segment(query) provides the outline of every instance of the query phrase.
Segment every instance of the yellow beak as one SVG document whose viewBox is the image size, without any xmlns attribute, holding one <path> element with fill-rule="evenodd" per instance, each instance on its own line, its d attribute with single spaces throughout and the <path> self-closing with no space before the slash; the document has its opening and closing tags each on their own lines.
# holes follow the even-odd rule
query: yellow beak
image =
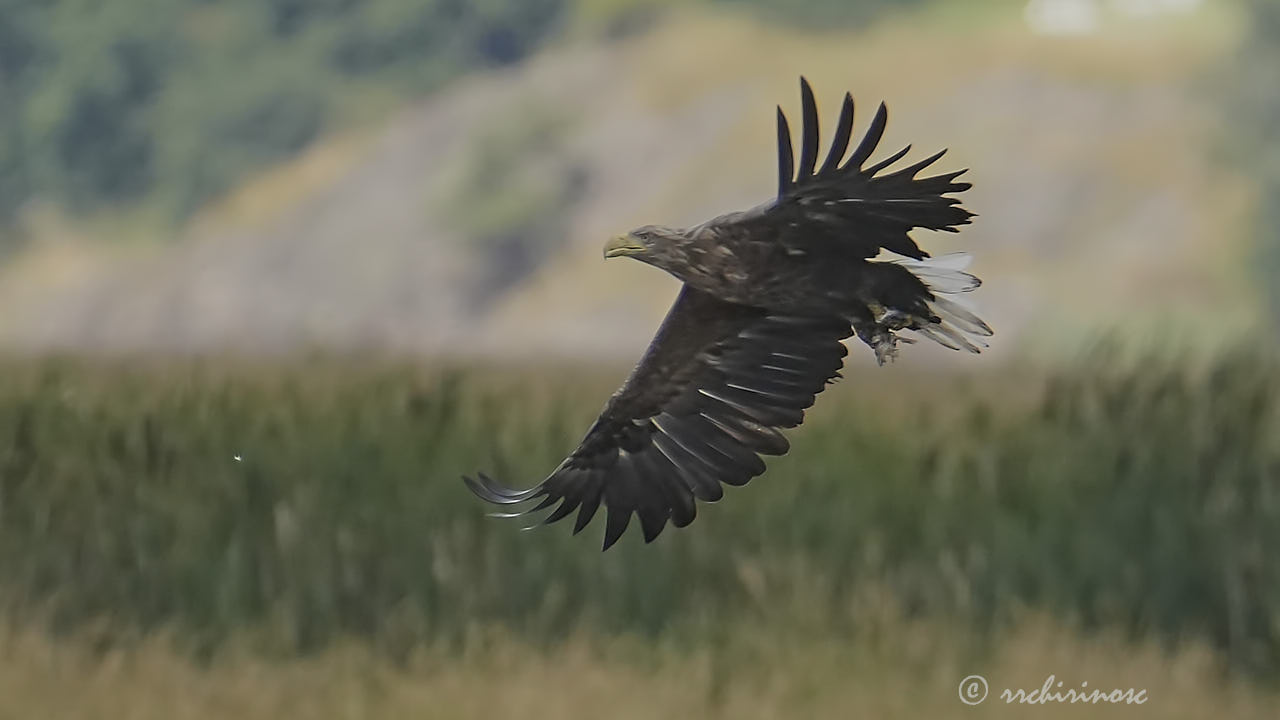
<svg viewBox="0 0 1280 720">
<path fill-rule="evenodd" d="M 604 256 L 606 259 L 615 257 L 637 255 L 641 254 L 645 252 L 645 247 L 630 234 L 616 236 L 608 241 L 604 247 Z"/>
</svg>

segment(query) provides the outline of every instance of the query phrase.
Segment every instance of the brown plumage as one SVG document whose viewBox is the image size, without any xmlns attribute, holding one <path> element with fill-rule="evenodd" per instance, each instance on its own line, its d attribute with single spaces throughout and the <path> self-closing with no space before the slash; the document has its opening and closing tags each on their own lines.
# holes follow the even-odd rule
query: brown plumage
<svg viewBox="0 0 1280 720">
<path fill-rule="evenodd" d="M 574 533 L 581 531 L 604 505 L 606 517 L 604 549 L 616 542 L 636 514 L 646 543 L 657 537 L 668 521 L 681 528 L 694 520 L 697 500 L 712 502 L 723 496 L 722 485 L 742 485 L 766 470 L 761 455 L 783 455 L 790 446 L 780 430 L 798 426 L 819 392 L 838 376 L 847 350 L 842 341 L 854 334 L 873 348 L 880 363 L 895 356 L 900 332 L 913 331 L 949 347 L 977 352 L 990 328 L 973 314 L 941 295 L 973 290 L 980 281 L 963 271 L 968 256 L 952 255 L 932 260 L 908 235 L 914 227 L 955 232 L 973 216 L 948 195 L 971 187 L 957 178 L 964 170 L 919 179 L 917 174 L 942 156 L 942 152 L 896 171 L 882 172 L 907 154 L 909 147 L 867 166 L 885 129 L 887 110 L 881 103 L 866 134 L 847 158 L 855 103 L 846 93 L 830 149 L 819 167 L 817 108 L 809 84 L 802 78 L 802 142 L 797 166 L 786 116 L 778 108 L 778 197 L 751 210 L 724 215 L 687 230 L 646 225 L 608 243 L 605 257 L 630 256 L 665 270 L 685 284 L 642 359 L 573 452 L 544 481 L 526 490 L 510 490 L 483 474 L 463 480 L 480 497 L 495 504 L 525 507 L 509 516 L 549 511 L 541 523 L 552 523 L 577 512 Z"/>
</svg>

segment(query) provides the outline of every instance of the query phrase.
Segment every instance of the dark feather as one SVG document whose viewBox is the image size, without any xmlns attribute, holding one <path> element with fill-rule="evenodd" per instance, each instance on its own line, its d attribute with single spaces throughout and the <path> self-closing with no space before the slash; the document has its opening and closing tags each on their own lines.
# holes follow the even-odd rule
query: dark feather
<svg viewBox="0 0 1280 720">
<path fill-rule="evenodd" d="M 573 531 L 574 535 L 578 534 L 590 523 L 599 506 L 603 492 L 604 483 L 597 477 L 584 488 L 582 503 L 575 521 Z M 591 472 L 595 475 L 596 471 Z"/>
<path fill-rule="evenodd" d="M 819 128 L 816 104 L 812 90 L 807 80 L 801 77 L 802 105 L 802 140 L 800 162 L 797 179 L 801 181 L 813 175 L 818 153 Z"/>
<path fill-rule="evenodd" d="M 908 145 L 903 148 L 889 157 L 864 170 L 864 174 L 872 176 L 896 162 L 906 155 L 911 149 L 911 145 Z"/>
<path fill-rule="evenodd" d="M 788 122 L 780 106 L 777 109 L 778 164 L 778 175 L 779 195 L 785 194 L 794 184 L 794 163 L 790 132 Z"/>
<path fill-rule="evenodd" d="M 867 165 L 884 136 L 887 125 L 887 107 L 880 103 L 865 133 L 847 160 L 840 164 L 852 136 L 853 99 L 846 93 L 829 151 L 820 169 L 813 171 L 820 140 L 816 105 L 810 85 L 802 81 L 801 93 L 802 125 L 799 174 L 794 172 L 790 131 L 784 112 L 778 111 L 778 144 L 780 183 L 775 202 L 750 213 L 724 216 L 707 224 L 711 232 L 724 237 L 770 237 L 798 256 L 837 253 L 872 259 L 883 249 L 918 260 L 928 256 L 907 234 L 916 227 L 954 232 L 958 226 L 968 223 L 972 215 L 946 194 L 966 190 L 970 184 L 953 182 L 960 172 L 916 179 L 916 174 L 942 157 L 942 152 L 888 174 L 880 174 L 907 155 L 910 145 L 878 162 Z"/>
<path fill-rule="evenodd" d="M 631 516 L 632 510 L 620 506 L 608 506 L 607 513 L 606 528 L 602 546 L 602 550 L 607 550 L 618 541 L 628 526 Z"/>
<path fill-rule="evenodd" d="M 543 524 L 551 524 L 565 517 L 578 508 L 581 503 L 581 496 L 569 495 L 565 497 L 557 508 L 543 520 Z"/>
<path fill-rule="evenodd" d="M 629 526 L 631 514 L 637 515 L 645 541 L 656 539 L 668 521 L 681 528 L 696 518 L 696 500 L 715 501 L 723 497 L 722 485 L 742 486 L 766 470 L 761 455 L 782 455 L 790 447 L 778 428 L 798 426 L 815 397 L 838 371 L 846 350 L 840 341 L 852 333 L 847 321 L 838 318 L 773 315 L 728 303 L 686 285 L 636 370 L 615 394 L 574 453 L 542 483 L 522 492 L 503 487 L 483 475 L 466 479 L 468 487 L 484 500 L 506 506 L 532 501 L 540 509 L 553 508 L 543 522 L 554 523 L 578 511 L 574 532 L 585 528 L 602 502 L 606 509 L 604 548 L 613 546 Z"/>
<path fill-rule="evenodd" d="M 851 137 L 854 111 L 854 102 L 851 94 L 846 93 L 839 118 L 836 125 L 836 134 L 826 159 L 818 174 L 827 174 L 837 169 L 847 150 L 849 141 Z"/>
<path fill-rule="evenodd" d="M 882 102 L 878 107 L 871 124 L 867 132 L 843 168 L 858 172 L 874 151 L 883 135 L 887 124 L 887 106 Z"/>
<path fill-rule="evenodd" d="M 714 469 L 664 433 L 657 433 L 653 438 L 654 445 L 681 469 L 681 477 L 687 484 L 694 496 L 700 500 L 712 502 L 719 500 L 724 495 L 720 484 L 713 475 Z"/>
</svg>

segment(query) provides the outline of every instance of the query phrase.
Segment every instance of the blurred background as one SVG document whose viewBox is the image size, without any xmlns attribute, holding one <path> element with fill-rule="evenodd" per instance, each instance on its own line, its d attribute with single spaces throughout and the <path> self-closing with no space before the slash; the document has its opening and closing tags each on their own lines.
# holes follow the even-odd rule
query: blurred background
<svg viewBox="0 0 1280 720">
<path fill-rule="evenodd" d="M 122 0 L 0 0 L 0 711 L 0 717 L 691 717 L 1276 717 L 1280 710 L 1280 186 L 1280 2 L 1264 0 Z M 828 129 L 846 89 L 858 100 L 857 133 L 881 99 L 891 108 L 885 148 L 951 149 L 939 169 L 971 168 L 965 205 L 980 216 L 959 235 L 916 235 L 930 252 L 970 251 L 985 285 L 971 298 L 996 331 L 989 354 L 969 356 L 917 344 L 886 369 L 855 345 L 844 381 L 828 390 L 768 473 L 647 547 L 633 535 L 601 555 L 598 526 L 573 539 L 565 526 L 530 533 L 487 517 L 457 478 L 480 467 L 518 486 L 538 481 L 575 443 L 652 336 L 678 284 L 642 263 L 601 261 L 601 242 L 640 223 L 689 224 L 766 200 L 775 185 L 774 104 L 798 118 L 800 74 L 812 81 Z M 1066 688 L 1147 689 L 1143 706 L 1005 705 L 1000 690 L 1041 688 L 1051 675 Z M 986 676 L 992 696 L 976 708 L 962 704 L 956 686 L 972 673 Z"/>
</svg>

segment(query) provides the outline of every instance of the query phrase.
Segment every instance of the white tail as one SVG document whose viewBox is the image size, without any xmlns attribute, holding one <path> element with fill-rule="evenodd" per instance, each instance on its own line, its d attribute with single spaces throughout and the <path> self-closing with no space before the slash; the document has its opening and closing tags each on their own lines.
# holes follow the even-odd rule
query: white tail
<svg viewBox="0 0 1280 720">
<path fill-rule="evenodd" d="M 931 339 L 948 348 L 976 353 L 988 346 L 983 338 L 993 335 L 992 329 L 972 311 L 958 301 L 941 296 L 970 292 L 981 285 L 979 278 L 965 271 L 973 259 L 968 253 L 952 253 L 922 260 L 903 259 L 891 261 L 902 265 L 923 282 L 936 297 L 927 304 L 941 322 L 925 322 L 911 329 L 923 336 Z"/>
</svg>

